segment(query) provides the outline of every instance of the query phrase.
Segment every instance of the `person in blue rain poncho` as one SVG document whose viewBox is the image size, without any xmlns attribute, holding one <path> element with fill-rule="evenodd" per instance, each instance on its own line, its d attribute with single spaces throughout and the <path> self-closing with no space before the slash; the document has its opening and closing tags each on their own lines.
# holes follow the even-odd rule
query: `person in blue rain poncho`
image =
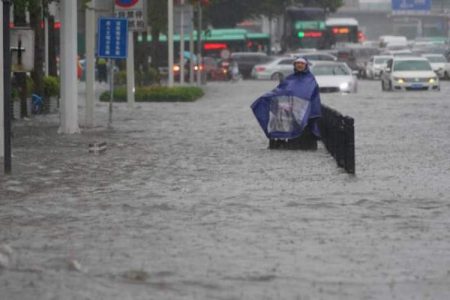
<svg viewBox="0 0 450 300">
<path fill-rule="evenodd" d="M 259 97 L 251 106 L 254 114 L 262 129 L 270 141 L 269 148 L 279 148 L 280 145 L 296 145 L 301 147 L 292 147 L 295 148 L 302 148 L 301 144 L 308 149 L 317 149 L 317 140 L 320 139 L 320 133 L 318 121 L 321 116 L 321 104 L 318 84 L 309 69 L 307 60 L 301 57 L 294 59 L 294 73 L 288 76 L 273 90 Z"/>
</svg>

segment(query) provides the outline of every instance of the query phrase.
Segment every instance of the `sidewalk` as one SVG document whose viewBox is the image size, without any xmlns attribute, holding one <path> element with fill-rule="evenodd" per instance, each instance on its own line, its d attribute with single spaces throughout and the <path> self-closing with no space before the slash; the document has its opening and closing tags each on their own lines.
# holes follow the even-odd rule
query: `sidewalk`
<svg viewBox="0 0 450 300">
<path fill-rule="evenodd" d="M 107 129 L 107 102 L 96 105 L 97 127 L 75 135 L 57 135 L 58 115 L 38 116 L 31 120 L 14 122 L 13 157 L 13 176 L 0 176 L 0 253 L 6 261 L 0 268 L 0 292 L 5 299 L 340 299 L 448 299 L 450 295 L 450 208 L 448 201 L 450 176 L 448 100 L 437 93 L 431 94 L 426 106 L 417 95 L 406 98 L 390 93 L 374 99 L 375 83 L 367 81 L 359 94 L 346 97 L 323 96 L 323 102 L 356 119 L 357 150 L 356 176 L 351 176 L 340 170 L 321 144 L 316 152 L 286 151 L 271 151 L 249 108 L 253 100 L 273 86 L 273 82 L 242 81 L 237 83 L 209 83 L 205 86 L 206 96 L 195 103 L 137 103 L 135 110 L 129 111 L 125 104 L 114 104 L 113 129 Z M 88 153 L 88 145 L 94 142 L 107 142 L 105 154 Z M 84 100 L 80 96 L 80 121 Z M 11 254 L 3 254 L 7 246 L 11 248 Z"/>
</svg>

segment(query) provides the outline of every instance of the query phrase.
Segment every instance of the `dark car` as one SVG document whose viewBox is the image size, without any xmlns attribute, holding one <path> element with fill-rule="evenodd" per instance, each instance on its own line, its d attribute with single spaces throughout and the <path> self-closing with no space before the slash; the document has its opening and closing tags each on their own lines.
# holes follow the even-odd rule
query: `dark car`
<svg viewBox="0 0 450 300">
<path fill-rule="evenodd" d="M 354 71 L 358 71 L 358 77 L 366 78 L 365 69 L 366 71 L 366 66 L 368 62 L 372 56 L 381 54 L 379 48 L 356 45 L 350 45 L 345 47 L 337 49 L 337 55 L 338 61 L 344 62 Z"/>
<path fill-rule="evenodd" d="M 244 78 L 250 78 L 253 67 L 257 64 L 261 64 L 266 62 L 270 60 L 271 59 L 266 53 L 260 52 L 235 52 L 231 54 L 231 58 L 235 61 L 236 61 L 239 67 L 239 72 L 242 76 Z"/>
</svg>

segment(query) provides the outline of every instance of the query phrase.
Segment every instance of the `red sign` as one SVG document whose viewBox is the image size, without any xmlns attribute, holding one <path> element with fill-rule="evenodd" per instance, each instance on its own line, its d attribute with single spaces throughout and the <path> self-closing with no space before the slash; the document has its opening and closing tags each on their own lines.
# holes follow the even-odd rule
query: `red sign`
<svg viewBox="0 0 450 300">
<path fill-rule="evenodd" d="M 115 4 L 120 7 L 125 8 L 130 8 L 137 4 L 140 1 L 138 0 L 115 0 Z"/>
<path fill-rule="evenodd" d="M 334 34 L 348 34 L 350 31 L 348 27 L 335 27 L 332 29 Z"/>
<path fill-rule="evenodd" d="M 309 31 L 311 32 L 306 32 L 304 33 L 304 37 L 317 38 L 322 37 L 322 32 L 318 31 Z"/>
<path fill-rule="evenodd" d="M 204 50 L 217 50 L 226 49 L 227 47 L 228 46 L 224 43 L 205 43 L 204 46 Z"/>
</svg>

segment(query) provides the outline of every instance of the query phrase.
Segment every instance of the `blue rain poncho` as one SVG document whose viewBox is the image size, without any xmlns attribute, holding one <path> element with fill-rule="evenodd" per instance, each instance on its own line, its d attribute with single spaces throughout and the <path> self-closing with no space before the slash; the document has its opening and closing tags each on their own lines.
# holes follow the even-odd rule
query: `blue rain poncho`
<svg viewBox="0 0 450 300">
<path fill-rule="evenodd" d="M 295 72 L 287 77 L 273 90 L 260 97 L 250 106 L 263 131 L 269 139 L 290 139 L 295 138 L 301 135 L 305 127 L 309 125 L 311 131 L 317 138 L 321 138 L 317 120 L 321 115 L 321 106 L 318 83 L 307 67 L 303 72 Z"/>
</svg>

